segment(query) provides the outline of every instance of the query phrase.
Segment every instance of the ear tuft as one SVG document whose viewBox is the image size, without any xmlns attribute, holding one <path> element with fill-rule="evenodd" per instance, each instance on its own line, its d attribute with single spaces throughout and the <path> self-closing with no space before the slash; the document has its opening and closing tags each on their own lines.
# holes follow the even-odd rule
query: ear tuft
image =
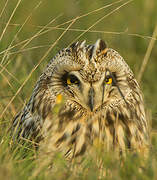
<svg viewBox="0 0 157 180">
<path fill-rule="evenodd" d="M 86 40 L 85 40 L 81 42 L 80 43 L 80 48 L 84 48 L 86 43 Z"/>
<path fill-rule="evenodd" d="M 98 39 L 95 44 L 94 47 L 93 51 L 93 55 L 103 54 L 101 53 L 105 54 L 102 52 L 106 52 L 107 48 L 107 46 L 105 42 L 103 40 L 99 39 Z"/>
<path fill-rule="evenodd" d="M 74 42 L 74 43 L 70 45 L 70 47 L 73 53 L 74 50 L 75 52 L 77 48 L 77 47 L 79 43 L 80 42 Z"/>
<path fill-rule="evenodd" d="M 99 39 L 98 42 L 99 46 L 99 50 L 102 51 L 107 48 L 107 46 L 105 42 L 103 40 Z"/>
<path fill-rule="evenodd" d="M 78 41 L 79 42 L 74 42 L 74 43 L 70 45 L 70 47 L 73 53 L 74 52 L 75 52 L 79 49 L 81 49 L 85 47 L 86 40 L 85 42 L 85 40 L 80 42 Z"/>
</svg>

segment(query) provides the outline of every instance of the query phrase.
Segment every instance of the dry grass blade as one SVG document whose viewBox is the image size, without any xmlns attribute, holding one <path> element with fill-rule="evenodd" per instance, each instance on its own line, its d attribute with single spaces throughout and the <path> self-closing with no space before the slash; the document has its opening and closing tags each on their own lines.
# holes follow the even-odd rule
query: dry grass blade
<svg viewBox="0 0 157 180">
<path fill-rule="evenodd" d="M 34 10 L 35 10 L 40 6 L 41 2 L 42 1 L 40 1 L 31 13 L 26 19 L 23 24 L 22 24 L 20 28 L 15 35 L 10 44 L 8 48 L 6 49 L 1 62 L 2 65 L 4 61 L 6 56 L 8 55 L 8 52 L 13 43 L 17 37 L 19 33 L 20 33 L 24 26 L 31 17 L 33 14 Z"/>
<path fill-rule="evenodd" d="M 3 67 L 5 71 L 13 78 L 20 84 L 19 80 L 11 73 L 3 66 L 0 64 L 0 68 L 1 66 L 3 70 Z M 2 73 L 0 70 L 0 75 Z"/>
<path fill-rule="evenodd" d="M 2 72 L 1 75 L 10 87 L 13 91 L 14 88 L 13 87 L 7 78 Z"/>
<path fill-rule="evenodd" d="M 16 11 L 18 7 L 21 2 L 21 0 L 19 0 L 16 5 L 7 23 L 5 27 L 2 32 L 1 36 L 0 37 L 0 43 L 3 37 L 10 22 Z"/>
<path fill-rule="evenodd" d="M 10 65 L 8 64 L 12 61 L 8 61 L 5 65 L 6 66 L 2 66 L 1 64 L 2 69 L 0 70 L 0 74 L 6 69 L 7 65 Z"/>
<path fill-rule="evenodd" d="M 85 14 L 78 16 L 79 19 L 87 16 L 99 11 L 107 8 L 114 5 L 119 3 L 125 0 L 120 0 L 115 2 L 114 2 L 104 6 L 100 8 L 94 10 Z M 59 27 L 63 25 L 67 24 L 73 21 L 75 18 L 72 19 L 67 21 L 63 23 L 58 25 L 57 27 Z M 19 24 L 12 23 L 8 25 L 12 26 L 21 26 L 21 24 L 20 24 Z M 29 25 L 31 26 L 41 28 L 43 28 L 43 26 Z"/>
<path fill-rule="evenodd" d="M 138 38 L 149 39 L 157 40 L 157 38 L 151 36 L 143 35 L 135 33 L 128 33 L 129 36 L 140 37 Z"/>
<path fill-rule="evenodd" d="M 128 32 L 126 30 L 124 31 L 119 32 L 113 31 L 115 32 L 111 31 L 107 31 L 95 30 L 90 30 L 87 32 L 96 33 L 102 33 L 106 34 L 104 33 L 109 34 L 119 34 L 117 35 L 122 34 Z M 80 32 L 86 32 L 86 29 L 81 29 L 71 28 L 67 31 Z M 65 28 L 53 27 L 49 27 L 50 30 L 50 28 L 53 29 L 51 28 L 58 30 L 65 30 Z"/>
<path fill-rule="evenodd" d="M 99 33 L 106 34 L 117 35 L 121 35 L 125 34 L 125 35 L 137 37 L 145 39 L 150 39 L 157 40 L 157 38 L 155 38 L 151 36 L 142 35 L 133 33 L 127 33 L 127 29 L 124 31 L 118 31 L 120 32 L 116 31 L 118 32 L 114 31 L 107 31 L 93 30 L 89 30 L 88 33 Z M 17 54 L 25 52 L 32 50 L 38 49 L 39 48 L 50 47 L 51 45 L 52 44 L 48 44 L 44 45 L 34 46 L 29 48 L 21 49 L 17 51 L 9 53 L 9 55 Z M 70 29 L 72 28 L 68 29 L 68 31 L 79 32 L 84 32 L 87 30 L 81 29 Z M 62 30 L 64 31 L 66 28 L 61 28 L 53 27 L 53 29 Z M 50 27 L 48 28 L 52 30 L 52 27 Z M 0 56 L 4 56 L 2 55 L 0 55 Z"/>
<path fill-rule="evenodd" d="M 8 78 L 1 72 L 0 73 L 1 75 L 6 82 L 9 86 L 11 88 L 12 92 L 14 92 L 14 88 L 11 84 Z M 6 70 L 5 67 L 4 68 L 9 75 L 12 77 L 19 83 L 18 79 L 15 78 L 17 77 L 14 77 L 8 70 L 7 72 L 7 68 Z M 18 99 L 19 99 L 22 104 L 24 104 L 23 100 L 19 97 Z M 0 65 L 2 68 L 3 66 L 0 64 Z M 12 97 L 14 96 L 9 96 Z M 2 96 L 1 99 L 3 98 Z"/>
<path fill-rule="evenodd" d="M 132 36 L 141 38 L 146 39 L 152 39 L 157 40 L 157 38 L 155 38 L 151 36 L 138 34 L 136 33 L 128 33 L 128 29 L 127 29 L 123 31 L 109 31 L 93 30 L 89 30 L 88 32 L 92 33 L 96 33 L 109 34 L 118 35 L 127 34 L 128 36 Z M 57 30 L 63 30 L 67 29 L 63 27 L 58 27 L 62 25 L 61 24 L 55 27 L 49 27 L 48 25 L 46 29 Z M 84 29 L 81 29 L 72 28 L 68 29 L 68 31 L 79 32 L 84 32 L 88 30 Z M 34 27 L 38 27 L 42 28 L 44 26 L 36 26 Z M 32 26 L 34 26 L 33 24 Z"/>
<path fill-rule="evenodd" d="M 49 47 L 52 45 L 50 44 L 46 44 L 48 45 L 44 45 L 34 46 L 29 48 L 21 49 L 20 50 L 9 53 L 9 55 L 17 54 L 21 53 L 32 50 L 40 48 Z M 1 54 L 0 57 L 2 56 Z"/>
<path fill-rule="evenodd" d="M 43 28 L 39 30 L 35 35 L 30 38 L 26 39 L 25 40 L 18 43 L 10 47 L 9 47 L 5 50 L 0 52 L 0 54 L 6 53 L 5 52 L 10 50 L 20 45 L 24 44 L 20 49 L 22 50 L 25 46 L 29 44 L 34 38 L 39 37 L 39 36 L 44 34 L 52 30 L 47 30 L 43 32 L 42 32 L 45 28 L 46 30 L 46 27 L 56 20 L 56 19 L 60 17 L 62 15 L 60 15 L 54 19 L 51 20 L 47 25 L 42 27 Z"/>
<path fill-rule="evenodd" d="M 7 0 L 1 12 L 0 17 L 0 19 L 7 5 L 9 0 Z"/>
<path fill-rule="evenodd" d="M 74 39 L 72 43 L 69 44 L 71 44 L 76 41 L 87 32 L 96 25 L 104 19 L 112 14 L 117 11 L 121 8 L 128 4 L 132 2 L 134 0 L 130 0 L 126 2 L 116 8 L 112 11 L 101 18 L 93 24 L 85 31 L 79 35 L 76 39 Z"/>
<path fill-rule="evenodd" d="M 8 51 L 12 49 L 14 47 L 16 47 L 16 45 L 13 46 L 11 46 L 15 39 L 15 38 L 22 29 L 26 23 L 30 18 L 32 16 L 33 12 L 26 18 L 26 19 L 24 23 L 22 25 L 18 32 L 16 34 L 14 38 L 8 48 L 2 52 L 0 54 L 2 53 L 3 54 L 4 52 L 3 58 L 1 63 L 3 63 L 4 58 L 8 53 Z M 26 40 L 22 41 L 22 43 L 21 42 L 17 44 L 18 45 L 25 43 L 20 49 L 22 52 L 22 49 L 36 37 L 39 36 L 37 35 L 41 33 L 39 32 L 37 32 L 33 37 L 29 38 Z M 12 61 L 8 61 L 7 64 L 4 65 L 0 72 L 1 74 L 5 68 L 6 70 L 7 65 Z M 59 16 L 52 20 L 48 25 L 53 22 L 59 17 L 61 16 L 59 14 Z M 35 10 L 38 8 L 41 3 L 40 1 L 34 9 Z M 39 31 L 45 30 L 44 29 L 44 28 L 43 26 L 42 30 Z M 13 53 L 9 53 L 9 55 L 10 55 Z"/>
<path fill-rule="evenodd" d="M 4 114 L 10 105 L 21 90 L 24 86 L 31 76 L 32 74 L 37 68 L 41 63 L 47 56 L 52 49 L 58 42 L 63 36 L 67 31 L 74 23 L 78 18 L 75 18 L 70 24 L 67 28 L 59 37 L 51 46 L 46 52 L 40 60 L 38 64 L 34 67 L 25 80 L 18 90 L 7 105 L 4 109 L 1 115 L 0 114 L 0 118 L 2 118 Z"/>
<path fill-rule="evenodd" d="M 38 145 L 40 144 L 36 142 L 25 138 L 24 137 L 20 137 L 20 139 L 26 141 L 24 142 L 28 142 L 34 145 L 40 146 Z"/>
<path fill-rule="evenodd" d="M 103 9 L 105 9 L 119 3 L 125 0 L 120 0 L 109 4 L 97 9 L 90 12 L 84 14 L 77 17 L 79 19 L 87 16 L 94 13 L 99 11 Z M 62 26 L 63 25 L 67 24 L 73 21 L 74 19 L 75 18 L 72 19 L 57 26 L 58 27 Z"/>
<path fill-rule="evenodd" d="M 48 24 L 38 31 L 35 35 L 30 38 L 29 39 L 20 49 L 22 49 L 26 46 L 36 37 L 40 35 L 42 31 L 46 29 L 47 26 L 51 24 L 55 21 L 57 20 L 55 19 L 57 19 L 61 16 L 63 15 L 61 13 L 60 15 L 56 17 L 56 18 L 51 20 Z"/>
<path fill-rule="evenodd" d="M 63 23 L 58 25 L 55 27 L 48 27 L 48 26 L 50 23 L 47 25 L 43 27 L 44 26 L 36 26 L 34 27 L 38 27 L 43 29 L 40 31 L 42 33 L 39 33 L 33 36 L 33 39 L 36 37 L 40 36 L 54 29 L 66 24 L 73 22 L 73 21 L 75 18 L 72 19 L 67 21 Z M 117 1 L 113 3 L 106 5 L 100 8 L 94 10 L 90 12 L 89 12 L 77 17 L 77 19 L 79 19 L 87 16 L 94 13 L 106 8 L 110 7 L 114 5 L 123 1 L 124 0 L 121 0 Z M 18 44 L 14 45 L 6 50 L 0 52 L 0 54 L 2 54 L 6 52 L 4 51 L 10 50 L 18 46 L 24 44 L 22 43 L 27 43 L 29 41 L 30 43 L 30 38 L 26 39 L 25 40 L 20 42 L 21 43 L 16 43 Z M 16 26 L 19 25 L 18 26 L 21 24 L 15 24 Z M 44 31 L 43 31 L 44 29 L 49 29 Z M 33 24 L 32 26 L 34 26 Z"/>
<path fill-rule="evenodd" d="M 145 70 L 150 56 L 155 42 L 157 35 L 157 23 L 156 26 L 155 26 L 153 34 L 152 39 L 151 39 L 146 52 L 145 56 L 143 60 L 143 63 L 142 64 L 137 78 L 138 82 L 140 82 L 142 78 L 143 74 Z"/>
</svg>

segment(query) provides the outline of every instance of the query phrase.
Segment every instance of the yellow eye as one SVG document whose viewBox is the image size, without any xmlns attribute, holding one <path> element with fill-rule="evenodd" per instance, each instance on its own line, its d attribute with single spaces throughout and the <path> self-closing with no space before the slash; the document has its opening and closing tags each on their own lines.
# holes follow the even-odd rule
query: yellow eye
<svg viewBox="0 0 157 180">
<path fill-rule="evenodd" d="M 109 77 L 105 79 L 105 84 L 109 84 L 107 85 L 112 84 L 112 79 L 113 78 Z"/>
<path fill-rule="evenodd" d="M 67 80 L 67 84 L 70 85 L 71 85 L 71 81 L 69 77 Z"/>
<path fill-rule="evenodd" d="M 76 76 L 72 75 L 68 77 L 67 78 L 67 84 L 69 85 L 74 84 L 78 84 L 79 82 Z"/>
</svg>

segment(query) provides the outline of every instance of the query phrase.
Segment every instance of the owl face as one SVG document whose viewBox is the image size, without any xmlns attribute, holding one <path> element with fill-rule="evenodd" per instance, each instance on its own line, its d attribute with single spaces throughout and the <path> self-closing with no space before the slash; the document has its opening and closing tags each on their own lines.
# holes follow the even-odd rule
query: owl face
<svg viewBox="0 0 157 180">
<path fill-rule="evenodd" d="M 61 94 L 66 97 L 67 101 L 70 101 L 83 109 L 87 111 L 94 112 L 98 111 L 102 108 L 110 105 L 115 103 L 119 101 L 124 101 L 128 94 L 131 90 L 128 84 L 127 77 L 128 72 L 130 76 L 131 71 L 120 55 L 116 51 L 106 48 L 105 42 L 99 40 L 93 45 L 85 45 L 85 42 L 81 43 L 75 43 L 70 47 L 60 52 L 49 66 L 52 69 L 53 66 L 53 69 L 51 77 L 51 82 L 49 85 L 49 89 L 51 89 L 52 93 L 56 95 Z"/>
<path fill-rule="evenodd" d="M 71 71 L 64 74 L 61 79 L 62 83 L 62 85 L 61 89 L 64 89 L 63 95 L 68 95 L 68 99 L 80 105 L 87 110 L 92 112 L 97 110 L 98 109 L 110 99 L 110 95 L 113 98 L 117 99 L 117 97 L 120 97 L 119 93 L 117 90 L 116 86 L 117 80 L 115 76 L 115 73 L 113 73 L 108 70 L 102 73 L 100 78 L 96 81 L 91 82 L 84 79 L 80 71 L 82 70 L 78 71 Z"/>
</svg>

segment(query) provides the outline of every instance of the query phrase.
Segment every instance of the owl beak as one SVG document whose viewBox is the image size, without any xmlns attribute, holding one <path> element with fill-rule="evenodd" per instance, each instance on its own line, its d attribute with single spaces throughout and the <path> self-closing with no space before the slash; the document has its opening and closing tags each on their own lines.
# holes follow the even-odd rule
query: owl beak
<svg viewBox="0 0 157 180">
<path fill-rule="evenodd" d="M 93 87 L 91 87 L 88 94 L 89 98 L 88 104 L 90 108 L 90 109 L 93 113 L 94 105 L 94 95 L 95 95 Z"/>
</svg>

